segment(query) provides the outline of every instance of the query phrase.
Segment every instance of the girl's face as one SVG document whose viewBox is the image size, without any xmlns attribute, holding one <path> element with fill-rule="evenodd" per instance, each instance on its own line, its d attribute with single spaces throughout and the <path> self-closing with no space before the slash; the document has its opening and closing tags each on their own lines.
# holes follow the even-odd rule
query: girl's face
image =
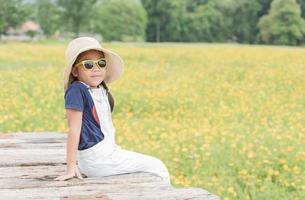
<svg viewBox="0 0 305 200">
<path fill-rule="evenodd" d="M 74 64 L 71 72 L 78 80 L 83 82 L 92 87 L 96 88 L 104 79 L 106 75 L 106 69 L 107 67 L 102 68 L 98 67 L 95 63 L 93 68 L 89 70 L 85 70 L 83 66 L 75 67 L 75 63 L 76 64 L 84 60 L 97 60 L 101 58 L 104 58 L 104 54 L 102 52 L 95 50 L 89 50 L 80 54 L 76 60 Z"/>
</svg>

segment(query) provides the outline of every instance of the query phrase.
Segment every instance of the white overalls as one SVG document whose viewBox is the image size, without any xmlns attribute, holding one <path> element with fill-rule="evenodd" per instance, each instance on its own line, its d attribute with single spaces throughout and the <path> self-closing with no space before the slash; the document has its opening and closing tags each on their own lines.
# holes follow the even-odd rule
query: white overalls
<svg viewBox="0 0 305 200">
<path fill-rule="evenodd" d="M 95 145 L 87 149 L 77 151 L 78 165 L 80 171 L 88 177 L 105 176 L 128 173 L 139 172 L 149 172 L 159 176 L 170 185 L 170 175 L 164 163 L 159 159 L 155 157 L 135 152 L 122 149 L 119 145 L 115 144 L 115 129 L 112 122 L 110 106 L 105 88 L 102 87 L 98 88 L 90 88 L 89 91 L 93 99 L 100 122 L 101 130 L 105 136 L 103 140 Z"/>
</svg>

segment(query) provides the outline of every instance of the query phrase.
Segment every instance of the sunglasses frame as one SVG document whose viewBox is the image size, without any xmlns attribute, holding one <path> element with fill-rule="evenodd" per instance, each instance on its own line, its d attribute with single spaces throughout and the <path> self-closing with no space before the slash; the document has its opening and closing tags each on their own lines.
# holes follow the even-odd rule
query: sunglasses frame
<svg viewBox="0 0 305 200">
<path fill-rule="evenodd" d="M 90 69 L 86 68 L 85 66 L 85 62 L 88 61 L 92 61 L 94 65 L 98 66 L 100 69 L 105 68 L 106 68 L 107 64 L 107 61 L 106 58 L 101 58 L 96 60 L 92 60 L 88 59 L 90 60 L 85 60 L 81 61 L 74 65 L 76 66 L 73 67 L 77 67 L 81 66 L 86 70 L 91 70 L 95 67 L 94 66 Z M 104 67 L 100 67 L 98 64 L 98 63 L 100 60 L 104 60 L 106 63 L 106 65 Z"/>
</svg>

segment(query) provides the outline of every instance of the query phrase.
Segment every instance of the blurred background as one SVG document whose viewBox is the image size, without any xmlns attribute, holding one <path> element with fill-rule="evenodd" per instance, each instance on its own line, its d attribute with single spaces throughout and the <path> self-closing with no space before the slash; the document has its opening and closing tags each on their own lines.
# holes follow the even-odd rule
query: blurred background
<svg viewBox="0 0 305 200">
<path fill-rule="evenodd" d="M 65 116 L 62 77 L 65 65 L 65 49 L 69 41 L 78 36 L 93 36 L 102 42 L 102 46 L 119 54 L 125 62 L 123 75 L 116 81 L 108 86 L 115 100 L 112 118 L 116 131 L 116 142 L 124 148 L 158 157 L 166 164 L 171 175 L 172 184 L 177 187 L 198 187 L 203 188 L 219 196 L 224 200 L 263 200 L 278 199 L 300 200 L 305 198 L 305 47 L 305 0 L 102 0 L 0 0 L 0 134 L 19 132 L 56 132 L 67 133 L 67 123 Z"/>
<path fill-rule="evenodd" d="M 160 1 L 154 0 L 88 0 L 84 1 L 78 0 L 0 0 L 0 33 L 3 40 L 35 40 L 47 38 L 60 39 L 91 34 L 105 41 L 130 41 L 169 42 L 233 42 L 255 44 L 267 44 L 300 45 L 304 44 L 305 25 L 304 21 L 305 11 L 305 0 L 164 0 Z"/>
</svg>

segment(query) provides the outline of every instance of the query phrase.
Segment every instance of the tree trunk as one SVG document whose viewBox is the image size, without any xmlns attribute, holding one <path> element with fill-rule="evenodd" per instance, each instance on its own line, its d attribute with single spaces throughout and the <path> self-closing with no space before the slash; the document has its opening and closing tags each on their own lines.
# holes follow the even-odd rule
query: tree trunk
<svg viewBox="0 0 305 200">
<path fill-rule="evenodd" d="M 157 21 L 156 28 L 156 42 L 160 42 L 160 23 L 161 22 Z"/>
</svg>

